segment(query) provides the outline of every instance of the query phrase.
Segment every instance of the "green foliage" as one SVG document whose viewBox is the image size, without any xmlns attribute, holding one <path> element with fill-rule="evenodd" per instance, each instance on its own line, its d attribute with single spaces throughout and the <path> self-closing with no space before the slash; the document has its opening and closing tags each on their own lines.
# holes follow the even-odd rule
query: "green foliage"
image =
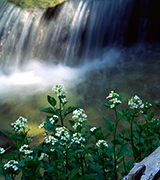
<svg viewBox="0 0 160 180">
<path fill-rule="evenodd" d="M 15 144 L 16 149 L 12 152 L 8 153 L 11 148 L 10 146 L 6 149 L 0 148 L 0 176 L 7 180 L 9 179 L 13 180 L 17 178 L 18 174 L 24 180 L 28 180 L 32 179 L 39 180 L 57 179 L 66 180 L 80 180 L 84 179 L 89 180 L 118 180 L 125 176 L 133 166 L 133 162 L 138 162 L 149 155 L 152 152 L 160 145 L 160 118 L 155 118 L 154 112 L 148 112 L 152 105 L 150 98 L 146 103 L 142 103 L 141 99 L 138 96 L 132 97 L 128 104 L 129 106 L 124 110 L 118 111 L 117 109 L 122 102 L 122 96 L 112 91 L 107 98 L 110 102 L 103 105 L 111 109 L 115 115 L 115 121 L 113 122 L 104 117 L 103 120 L 108 130 L 108 134 L 104 134 L 102 127 L 94 127 L 86 123 L 87 121 L 87 116 L 84 110 L 80 108 L 68 106 L 68 102 L 65 93 L 65 88 L 61 85 L 55 85 L 53 90 L 57 96 L 57 99 L 48 95 L 47 100 L 51 107 L 41 109 L 42 112 L 48 113 L 46 120 L 38 127 L 44 129 L 44 138 L 40 144 L 30 148 L 30 142 L 36 137 L 29 137 L 28 134 L 30 129 L 27 124 L 27 120 L 21 117 L 14 123 L 11 124 L 13 132 L 1 131 L 6 135 L 12 139 Z M 118 122 L 125 120 L 129 126 L 129 130 L 118 130 Z M 67 128 L 65 123 L 68 115 L 72 113 L 72 119 L 68 119 L 71 127 L 70 129 Z M 143 123 L 138 122 L 139 118 L 144 119 Z M 156 104 L 159 109 L 160 105 Z M 108 137 L 111 139 L 107 142 Z"/>
</svg>

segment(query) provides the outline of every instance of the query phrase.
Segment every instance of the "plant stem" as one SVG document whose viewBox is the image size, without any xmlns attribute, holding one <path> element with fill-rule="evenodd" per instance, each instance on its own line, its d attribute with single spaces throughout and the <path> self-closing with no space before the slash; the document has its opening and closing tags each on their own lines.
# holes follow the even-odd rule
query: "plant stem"
<svg viewBox="0 0 160 180">
<path fill-rule="evenodd" d="M 2 162 L 2 155 L 0 155 L 0 165 Z"/>
<path fill-rule="evenodd" d="M 142 151 L 142 147 L 140 145 L 139 150 L 140 148 L 139 153 L 139 161 L 143 160 L 142 159 L 141 155 Z M 141 130 L 139 136 L 139 143 L 141 141 L 142 129 Z"/>
<path fill-rule="evenodd" d="M 104 155 L 105 157 L 104 150 L 103 148 L 102 157 L 102 165 L 105 178 L 106 176 L 105 168 L 104 157 L 103 159 Z"/>
<path fill-rule="evenodd" d="M 84 156 L 80 155 L 81 159 L 81 165 L 82 171 L 82 175 L 84 175 L 84 171 L 83 164 L 83 157 Z"/>
<path fill-rule="evenodd" d="M 14 180 L 14 177 L 12 173 L 11 176 L 12 180 Z"/>
<path fill-rule="evenodd" d="M 113 143 L 114 149 L 114 167 L 115 175 L 115 179 L 118 180 L 117 174 L 116 170 L 117 172 L 117 165 L 116 152 L 116 142 L 115 144 L 117 130 L 118 122 L 119 122 L 118 119 L 116 107 L 115 106 L 114 110 L 116 118 L 116 121 L 114 133 L 113 132 L 114 138 L 114 145 Z"/>
<path fill-rule="evenodd" d="M 18 146 L 17 140 L 13 141 L 15 142 L 17 153 L 19 151 Z M 20 161 L 21 160 L 20 155 L 19 153 L 18 155 L 18 160 Z M 16 135 L 17 135 L 16 131 L 15 134 Z"/>
<path fill-rule="evenodd" d="M 125 156 L 123 156 L 123 168 L 124 166 L 125 176 L 127 173 L 125 161 Z"/>
<path fill-rule="evenodd" d="M 60 104 L 60 116 L 61 124 L 63 127 L 63 123 L 62 112 L 61 100 L 59 96 Z"/>
<path fill-rule="evenodd" d="M 55 159 L 59 158 L 57 156 L 56 150 L 54 151 Z M 59 173 L 55 172 L 56 179 L 58 180 L 58 174 Z M 58 170 L 58 164 L 59 163 L 55 162 L 55 165 Z"/>
<path fill-rule="evenodd" d="M 68 173 L 68 159 L 67 155 L 68 153 L 67 148 L 66 151 L 66 176 Z M 65 178 L 68 179 L 68 177 Z"/>
<path fill-rule="evenodd" d="M 133 126 L 134 116 L 131 121 L 130 129 L 131 133 L 131 144 L 134 158 L 136 160 L 135 152 L 134 148 L 133 135 Z"/>
</svg>

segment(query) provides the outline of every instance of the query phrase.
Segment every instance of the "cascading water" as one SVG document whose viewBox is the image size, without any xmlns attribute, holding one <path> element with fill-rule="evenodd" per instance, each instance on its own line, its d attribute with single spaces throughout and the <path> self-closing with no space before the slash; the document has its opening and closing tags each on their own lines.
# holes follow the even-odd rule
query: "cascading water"
<svg viewBox="0 0 160 180">
<path fill-rule="evenodd" d="M 58 17 L 47 21 L 45 17 L 44 11 L 39 9 L 35 12 L 27 12 L 26 10 L 20 11 L 20 8 L 18 8 L 5 2 L 1 7 L 1 14 L 0 18 L 2 23 L 1 28 L 1 68 L 4 73 L 9 73 L 12 69 L 13 71 L 29 61 L 29 59 L 41 59 L 47 61 L 47 62 L 60 63 L 71 66 L 83 63 L 85 58 L 92 58 L 99 54 L 99 50 L 108 45 L 112 45 L 115 43 L 122 44 L 124 40 L 123 38 L 126 33 L 126 29 L 131 11 L 131 1 L 129 2 L 125 0 L 113 1 L 86 1 L 83 0 L 77 1 L 66 2 L 58 13 Z M 118 17 L 118 23 L 117 20 L 117 15 Z"/>
<path fill-rule="evenodd" d="M 105 102 L 105 98 L 112 89 L 120 93 L 124 93 L 125 98 L 129 98 L 135 94 L 139 94 L 146 101 L 150 96 L 155 102 L 159 103 L 159 69 L 160 65 L 159 60 L 160 56 L 159 51 L 159 41 L 154 38 L 159 36 L 156 31 L 152 29 L 154 33 L 153 39 L 149 41 L 151 37 L 149 30 L 152 24 L 151 17 L 146 16 L 147 6 L 134 20 L 134 16 L 137 8 L 137 0 L 82 0 L 76 1 L 72 1 L 66 2 L 56 8 L 50 9 L 50 12 L 40 9 L 30 13 L 26 9 L 22 10 L 18 7 L 5 1 L 0 1 L 0 104 L 1 108 L 0 112 L 1 116 L 0 121 L 4 123 L 4 120 L 13 121 L 20 115 L 24 116 L 35 122 L 40 122 L 44 118 L 39 113 L 38 109 L 46 107 L 45 94 L 52 93 L 50 90 L 52 85 L 56 83 L 64 83 L 72 94 L 68 95 L 70 100 L 73 105 L 79 105 L 86 109 L 91 118 L 94 120 L 94 124 L 99 126 L 102 122 L 98 120 L 104 114 L 101 102 Z M 149 5 L 149 0 L 140 0 L 138 6 Z M 2 129 L 5 129 L 6 125 L 2 123 Z"/>
</svg>

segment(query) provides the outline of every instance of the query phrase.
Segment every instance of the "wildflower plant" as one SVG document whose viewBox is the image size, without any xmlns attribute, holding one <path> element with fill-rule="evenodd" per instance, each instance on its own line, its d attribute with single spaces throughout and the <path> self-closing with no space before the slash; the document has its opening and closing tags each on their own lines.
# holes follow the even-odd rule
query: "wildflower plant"
<svg viewBox="0 0 160 180">
<path fill-rule="evenodd" d="M 132 167 L 134 162 L 139 162 L 157 148 L 160 144 L 160 119 L 155 116 L 154 112 L 150 112 L 152 104 L 150 99 L 145 103 L 136 95 L 131 98 L 128 103 L 128 107 L 124 110 L 117 110 L 122 103 L 122 95 L 112 91 L 106 98 L 107 103 L 102 104 L 114 112 L 115 120 L 111 121 L 104 117 L 102 117 L 108 131 L 107 134 L 103 132 L 102 127 L 97 127 L 87 124 L 87 120 L 88 118 L 84 109 L 77 107 L 68 106 L 68 102 L 66 96 L 67 92 L 63 84 L 59 84 L 52 87 L 55 97 L 48 95 L 47 98 L 49 105 L 51 106 L 40 110 L 47 113 L 46 120 L 37 127 L 44 130 L 44 137 L 41 143 L 35 146 L 31 146 L 30 143 L 34 138 L 29 136 L 29 129 L 27 118 L 19 117 L 15 122 L 11 123 L 12 132 L 2 131 L 5 134 L 11 138 L 16 145 L 13 151 L 10 146 L 9 148 L 0 147 L 0 176 L 7 180 L 16 180 L 18 175 L 21 176 L 20 179 L 48 180 L 49 179 L 54 180 L 59 179 L 63 180 L 72 179 L 82 180 L 84 179 L 93 180 L 97 179 L 118 180 L 127 174 Z M 118 128 L 119 122 L 124 120 L 127 121 L 129 125 L 129 129 L 127 132 L 125 129 L 119 130 Z M 143 124 L 137 120 L 144 118 Z M 68 128 L 66 121 L 70 122 L 70 128 Z M 155 105 L 160 109 L 160 104 Z M 132 159 L 128 159 L 128 155 L 132 157 Z"/>
</svg>

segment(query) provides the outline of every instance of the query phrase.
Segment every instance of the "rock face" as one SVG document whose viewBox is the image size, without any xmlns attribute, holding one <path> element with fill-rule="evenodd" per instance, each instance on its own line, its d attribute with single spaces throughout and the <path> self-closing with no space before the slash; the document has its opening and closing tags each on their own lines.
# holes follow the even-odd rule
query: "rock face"
<svg viewBox="0 0 160 180">
<path fill-rule="evenodd" d="M 158 148 L 151 154 L 139 163 L 135 163 L 134 167 L 131 170 L 127 176 L 122 179 L 125 180 L 160 180 L 160 147 Z"/>
<path fill-rule="evenodd" d="M 160 11 L 159 9 L 160 5 L 160 1 L 158 0 L 134 0 L 134 4 L 132 12 L 130 17 L 128 29 L 126 36 L 126 45 L 132 45 L 138 41 L 140 40 L 142 41 L 154 43 L 152 42 L 160 42 L 160 23 L 158 23 L 160 20 Z"/>
</svg>

